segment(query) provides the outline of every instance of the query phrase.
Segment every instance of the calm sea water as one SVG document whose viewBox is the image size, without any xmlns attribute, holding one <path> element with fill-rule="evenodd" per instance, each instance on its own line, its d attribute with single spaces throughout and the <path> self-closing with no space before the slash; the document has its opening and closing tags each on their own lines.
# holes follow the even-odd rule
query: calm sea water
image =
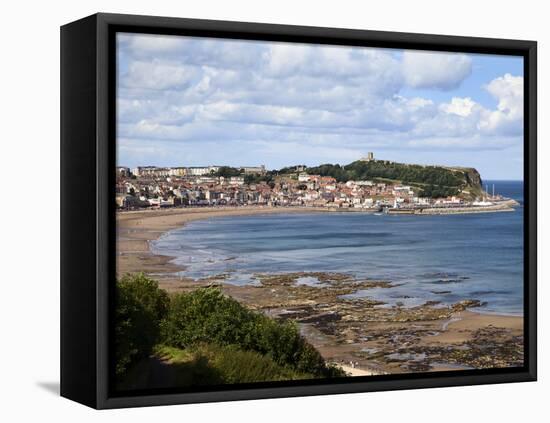
<svg viewBox="0 0 550 423">
<path fill-rule="evenodd" d="M 152 244 L 153 250 L 161 254 L 174 256 L 176 262 L 188 266 L 181 274 L 188 277 L 200 278 L 229 272 L 228 282 L 236 284 L 259 283 L 254 277 L 255 273 L 315 272 L 324 271 L 348 273 L 359 278 L 382 279 L 394 282 L 396 286 L 388 289 L 373 289 L 355 292 L 354 296 L 366 296 L 386 301 L 389 307 L 399 302 L 406 306 L 415 306 L 430 300 L 448 304 L 464 299 L 478 299 L 487 303 L 480 311 L 516 314 L 523 313 L 523 183 L 515 181 L 487 181 L 491 190 L 493 182 L 497 193 L 516 199 L 521 204 L 514 212 L 436 216 L 400 216 L 345 213 L 280 214 L 214 218 L 190 223 L 183 228 L 170 231 Z M 302 283 L 316 283 L 306 279 Z"/>
</svg>

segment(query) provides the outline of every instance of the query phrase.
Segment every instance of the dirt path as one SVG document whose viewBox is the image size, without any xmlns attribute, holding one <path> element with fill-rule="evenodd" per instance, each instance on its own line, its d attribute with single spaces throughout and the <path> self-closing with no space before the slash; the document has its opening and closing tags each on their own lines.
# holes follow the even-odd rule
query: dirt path
<svg viewBox="0 0 550 423">
<path fill-rule="evenodd" d="M 148 360 L 150 373 L 149 374 L 148 387 L 155 388 L 168 388 L 176 386 L 177 381 L 177 377 L 175 368 L 168 363 L 162 360 L 155 356 L 151 356 Z"/>
</svg>

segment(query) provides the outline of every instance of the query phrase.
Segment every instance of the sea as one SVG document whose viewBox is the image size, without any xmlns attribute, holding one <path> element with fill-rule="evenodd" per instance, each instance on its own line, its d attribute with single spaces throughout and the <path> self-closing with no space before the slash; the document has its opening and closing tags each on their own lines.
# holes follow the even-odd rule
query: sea
<svg viewBox="0 0 550 423">
<path fill-rule="evenodd" d="M 357 291 L 348 297 L 367 297 L 383 301 L 386 307 L 396 306 L 412 307 L 436 300 L 442 307 L 466 299 L 477 299 L 485 304 L 476 311 L 514 315 L 523 315 L 524 218 L 523 201 L 523 181 L 483 181 L 491 188 L 495 184 L 495 193 L 517 200 L 520 205 L 512 212 L 428 216 L 351 213 L 347 212 L 294 214 L 288 213 L 245 216 L 217 217 L 189 223 L 183 227 L 168 232 L 150 245 L 154 253 L 175 257 L 173 261 L 187 267 L 179 275 L 198 279 L 221 274 L 227 274 L 226 282 L 239 285 L 260 284 L 256 274 L 278 274 L 300 272 L 335 272 L 348 274 L 357 279 L 386 280 L 394 285 L 390 288 L 377 288 Z M 299 283 L 315 285 L 320 282 L 313 277 L 299 278 Z"/>
</svg>

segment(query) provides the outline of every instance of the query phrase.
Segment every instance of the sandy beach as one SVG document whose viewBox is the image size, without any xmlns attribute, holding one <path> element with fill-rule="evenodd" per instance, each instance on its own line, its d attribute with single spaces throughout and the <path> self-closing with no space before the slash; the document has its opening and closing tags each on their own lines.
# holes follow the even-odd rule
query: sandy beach
<svg viewBox="0 0 550 423">
<path fill-rule="evenodd" d="M 225 292 L 250 307 L 279 318 L 292 319 L 299 323 L 303 334 L 321 353 L 327 361 L 338 364 L 352 375 L 362 375 L 427 371 L 438 371 L 477 368 L 519 366 L 523 359 L 523 317 L 475 313 L 475 302 L 457 303 L 450 307 L 435 307 L 429 304 L 409 309 L 401 308 L 381 308 L 372 300 L 343 300 L 339 297 L 357 289 L 386 286 L 386 281 L 354 280 L 342 274 L 318 273 L 312 275 L 327 283 L 327 288 L 318 288 L 296 284 L 296 278 L 310 274 L 272 275 L 262 277 L 262 286 L 238 286 L 224 283 L 223 275 L 199 281 L 174 274 L 183 268 L 171 263 L 171 257 L 151 254 L 148 242 L 157 238 L 165 232 L 195 220 L 226 216 L 280 213 L 329 212 L 325 209 L 302 208 L 240 207 L 232 208 L 169 209 L 117 213 L 117 275 L 143 271 L 158 280 L 160 287 L 170 292 L 188 291 L 200 286 L 217 285 Z"/>
<path fill-rule="evenodd" d="M 231 207 L 217 208 L 205 207 L 203 208 L 194 208 L 162 209 L 122 212 L 117 213 L 116 219 L 117 223 L 117 275 L 122 275 L 129 272 L 162 273 L 174 272 L 180 268 L 170 263 L 171 258 L 151 254 L 149 248 L 148 241 L 156 239 L 169 230 L 184 226 L 187 222 L 216 217 L 251 215 L 259 214 L 292 213 L 332 212 L 326 208 L 300 207 Z"/>
</svg>

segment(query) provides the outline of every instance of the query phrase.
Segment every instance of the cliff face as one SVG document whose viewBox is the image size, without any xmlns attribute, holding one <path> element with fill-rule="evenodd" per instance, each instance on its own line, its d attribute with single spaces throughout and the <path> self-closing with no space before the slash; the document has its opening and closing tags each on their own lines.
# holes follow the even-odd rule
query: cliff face
<svg viewBox="0 0 550 423">
<path fill-rule="evenodd" d="M 447 168 L 455 173 L 459 173 L 463 175 L 464 184 L 462 188 L 462 196 L 466 198 L 473 199 L 482 196 L 482 180 L 479 172 L 474 168 Z"/>
<path fill-rule="evenodd" d="M 476 187 L 482 187 L 482 182 L 481 177 L 478 171 L 474 168 L 465 168 L 459 167 L 461 168 L 446 168 L 455 172 L 459 172 L 464 175 L 464 179 L 466 184 Z"/>
<path fill-rule="evenodd" d="M 468 170 L 464 172 L 466 176 L 469 180 L 469 184 L 477 187 L 481 187 L 482 185 L 482 181 L 481 177 L 479 173 L 476 169 L 472 168 L 468 168 Z"/>
</svg>

